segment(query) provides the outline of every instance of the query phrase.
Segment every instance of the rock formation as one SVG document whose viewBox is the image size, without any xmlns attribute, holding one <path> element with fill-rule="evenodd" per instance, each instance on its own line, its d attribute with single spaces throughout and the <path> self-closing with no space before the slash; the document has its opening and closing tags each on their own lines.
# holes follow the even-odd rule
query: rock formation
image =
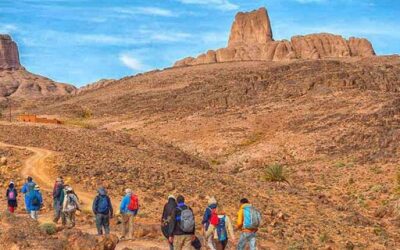
<svg viewBox="0 0 400 250">
<path fill-rule="evenodd" d="M 236 16 L 235 20 L 232 26 L 229 40 L 228 47 L 233 47 L 243 45 L 260 44 L 264 44 L 273 40 L 272 30 L 268 14 L 265 8 L 261 8 L 257 10 L 249 13 L 239 12 Z"/>
<path fill-rule="evenodd" d="M 0 33 L 0 69 L 18 69 L 22 68 L 19 61 L 19 56 L 18 49 L 16 44 L 11 38 L 9 35 L 1 35 Z"/>
<path fill-rule="evenodd" d="M 55 82 L 45 77 L 33 74 L 24 69 L 20 63 L 19 58 L 18 48 L 16 44 L 9 35 L 0 35 L 0 99 L 6 97 L 29 98 L 35 98 L 49 96 L 69 95 L 70 94 L 75 93 L 76 89 L 74 86 Z"/>
<path fill-rule="evenodd" d="M 204 54 L 199 55 L 197 58 L 189 57 L 176 62 L 174 66 L 184 66 L 211 63 L 235 61 L 261 60 L 266 61 L 275 61 L 299 59 L 319 59 L 323 58 L 360 57 L 366 57 L 375 55 L 374 49 L 368 40 L 360 38 L 350 38 L 348 41 L 341 36 L 325 33 L 305 35 L 306 36 L 295 36 L 289 40 L 274 41 L 269 17 L 266 8 L 262 8 L 248 13 L 238 13 L 232 26 L 227 49 L 226 47 L 215 51 L 211 50 Z"/>
</svg>

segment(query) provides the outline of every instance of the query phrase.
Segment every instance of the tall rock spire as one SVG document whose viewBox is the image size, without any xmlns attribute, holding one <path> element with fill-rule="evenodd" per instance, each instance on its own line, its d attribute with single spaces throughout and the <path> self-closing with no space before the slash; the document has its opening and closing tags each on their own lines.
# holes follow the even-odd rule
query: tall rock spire
<svg viewBox="0 0 400 250">
<path fill-rule="evenodd" d="M 21 63 L 20 65 L 19 57 L 18 48 L 16 44 L 11 38 L 9 35 L 1 35 L 0 33 L 0 69 L 18 69 L 22 68 Z"/>
<path fill-rule="evenodd" d="M 235 17 L 235 20 L 232 25 L 231 31 L 228 44 L 228 47 L 234 47 L 242 45 L 260 44 L 264 44 L 268 42 L 273 41 L 273 35 L 270 20 L 266 8 L 263 7 L 248 13 L 239 12 Z"/>
</svg>

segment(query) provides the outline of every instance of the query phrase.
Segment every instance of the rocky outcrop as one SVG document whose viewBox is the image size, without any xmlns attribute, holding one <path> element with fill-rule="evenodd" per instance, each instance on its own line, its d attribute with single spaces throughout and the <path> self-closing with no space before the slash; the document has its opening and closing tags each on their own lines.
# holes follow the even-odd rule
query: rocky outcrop
<svg viewBox="0 0 400 250">
<path fill-rule="evenodd" d="M 42 76 L 33 74 L 24 69 L 21 65 L 19 59 L 18 48 L 16 44 L 9 35 L 0 35 L 0 99 L 5 97 L 26 98 L 36 98 L 50 96 L 56 96 L 67 95 L 75 93 L 76 89 L 73 85 L 59 83 L 52 81 L 52 80 Z"/>
<path fill-rule="evenodd" d="M 190 57 L 177 61 L 174 66 L 185 66 L 220 62 L 241 61 L 257 60 L 270 61 L 276 61 L 300 59 L 314 59 L 331 58 L 354 57 L 365 57 L 375 55 L 374 49 L 368 40 L 360 38 L 351 38 L 347 40 L 341 36 L 327 33 L 313 34 L 302 36 L 295 36 L 289 40 L 274 41 L 272 33 L 271 25 L 267 10 L 264 7 L 248 13 L 238 13 L 232 26 L 231 32 L 227 48 L 219 49 L 215 51 L 211 50 L 204 54 L 199 55 L 197 58 Z"/>
<path fill-rule="evenodd" d="M 264 44 L 273 40 L 273 36 L 272 31 L 270 20 L 267 12 L 265 8 L 261 8 L 257 10 L 249 13 L 239 12 L 236 16 L 234 22 L 232 26 L 228 44 L 228 47 L 234 47 L 242 45 L 260 44 Z"/>
<path fill-rule="evenodd" d="M 20 65 L 18 49 L 16 44 L 11 38 L 9 35 L 4 35 L 0 34 L 0 70 L 3 69 L 19 69 L 23 67 Z"/>
</svg>

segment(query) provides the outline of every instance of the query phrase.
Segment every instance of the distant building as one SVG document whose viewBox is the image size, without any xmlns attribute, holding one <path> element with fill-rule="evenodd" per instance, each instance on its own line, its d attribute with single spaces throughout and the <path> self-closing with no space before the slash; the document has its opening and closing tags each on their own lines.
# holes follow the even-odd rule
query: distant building
<svg viewBox="0 0 400 250">
<path fill-rule="evenodd" d="M 50 119 L 38 117 L 37 115 L 28 114 L 18 115 L 18 120 L 21 122 L 27 122 L 38 123 L 55 124 L 61 124 L 63 123 L 59 120 L 55 119 Z"/>
</svg>

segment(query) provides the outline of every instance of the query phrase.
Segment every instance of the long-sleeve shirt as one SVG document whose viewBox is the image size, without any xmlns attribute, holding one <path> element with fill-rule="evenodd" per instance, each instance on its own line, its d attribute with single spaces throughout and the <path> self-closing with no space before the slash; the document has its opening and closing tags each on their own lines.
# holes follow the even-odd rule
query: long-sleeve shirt
<svg viewBox="0 0 400 250">
<path fill-rule="evenodd" d="M 205 211 L 203 216 L 202 225 L 204 226 L 205 230 L 207 230 L 210 224 L 210 220 L 212 215 L 212 210 L 217 208 L 217 204 L 212 204 L 208 206 Z"/>
<path fill-rule="evenodd" d="M 217 215 L 220 220 L 224 218 L 224 216 L 225 216 L 225 224 L 226 230 L 228 234 L 228 238 L 235 240 L 234 230 L 233 227 L 232 223 L 230 219 L 227 215 Z M 216 229 L 216 226 L 212 225 L 210 225 L 206 232 L 206 238 L 207 238 L 212 234 L 214 234 L 214 239 L 218 239 L 218 233 Z"/>
<path fill-rule="evenodd" d="M 104 193 L 96 196 L 95 200 L 93 201 L 92 208 L 94 214 L 104 214 L 100 212 L 98 208 L 100 199 L 104 197 L 107 201 L 109 206 L 109 210 L 107 214 L 104 215 L 108 215 L 113 216 L 113 209 L 111 201 L 109 197 Z"/>
<path fill-rule="evenodd" d="M 129 210 L 128 207 L 131 200 L 131 194 L 126 194 L 122 199 L 120 205 L 120 213 L 123 214 L 131 214 L 135 215 L 137 214 L 139 209 L 138 209 L 134 211 Z"/>
</svg>

